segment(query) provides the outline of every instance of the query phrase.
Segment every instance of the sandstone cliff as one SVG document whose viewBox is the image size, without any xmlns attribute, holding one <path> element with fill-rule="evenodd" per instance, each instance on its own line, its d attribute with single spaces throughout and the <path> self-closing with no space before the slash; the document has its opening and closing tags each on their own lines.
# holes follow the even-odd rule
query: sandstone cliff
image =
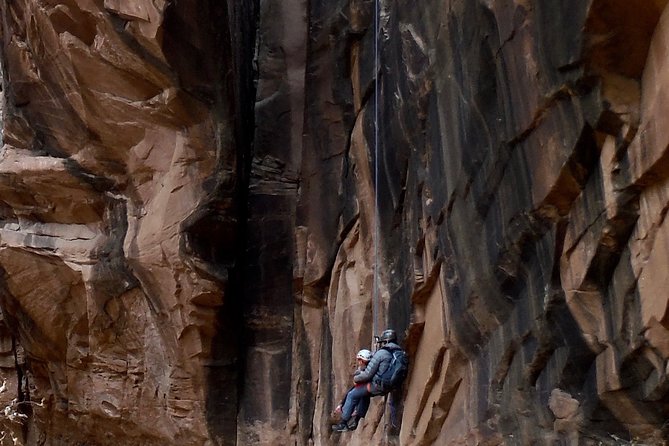
<svg viewBox="0 0 669 446">
<path fill-rule="evenodd" d="M 662 444 L 669 435 L 669 274 L 669 151 L 669 133 L 662 124 L 669 109 L 668 47 L 669 11 L 666 0 L 454 0 L 440 1 L 378 0 L 7 0 L 0 3 L 2 38 L 2 147 L 0 155 L 0 373 L 1 445 L 343 445 Z M 349 384 L 353 355 L 386 326 L 397 329 L 413 363 L 394 416 L 378 397 L 356 433 L 331 434 L 330 413 Z"/>
</svg>

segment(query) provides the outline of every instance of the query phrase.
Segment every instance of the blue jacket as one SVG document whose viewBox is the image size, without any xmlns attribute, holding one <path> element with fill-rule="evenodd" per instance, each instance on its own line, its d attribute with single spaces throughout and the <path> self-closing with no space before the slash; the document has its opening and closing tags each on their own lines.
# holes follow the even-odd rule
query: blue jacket
<svg viewBox="0 0 669 446">
<path fill-rule="evenodd" d="M 380 377 L 388 368 L 393 357 L 392 352 L 397 349 L 401 349 L 401 347 L 395 343 L 389 342 L 382 348 L 377 351 L 372 358 L 365 369 L 365 370 L 354 376 L 354 383 L 360 383 L 371 382 L 371 393 L 374 394 L 380 393 L 380 389 L 378 385 L 378 381 Z"/>
</svg>

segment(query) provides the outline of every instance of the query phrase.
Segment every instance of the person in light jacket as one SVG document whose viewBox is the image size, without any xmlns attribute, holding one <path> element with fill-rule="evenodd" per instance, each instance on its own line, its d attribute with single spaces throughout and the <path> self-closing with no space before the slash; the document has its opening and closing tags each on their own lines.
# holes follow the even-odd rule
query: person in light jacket
<svg viewBox="0 0 669 446">
<path fill-rule="evenodd" d="M 342 415 L 342 422 L 338 426 L 341 430 L 345 427 L 340 425 L 343 423 L 346 424 L 347 430 L 355 430 L 359 422 L 366 414 L 369 406 L 370 400 L 369 396 L 360 398 L 356 398 L 357 402 L 354 406 L 354 400 L 350 395 L 356 388 L 365 387 L 365 383 L 359 383 L 353 385 L 345 395 L 343 399 L 334 411 Z M 373 355 L 371 351 L 366 349 L 362 349 L 357 353 L 356 358 L 358 366 L 353 376 L 356 376 L 363 372 L 370 361 Z M 347 419 L 346 423 L 343 419 L 343 415 Z"/>
</svg>

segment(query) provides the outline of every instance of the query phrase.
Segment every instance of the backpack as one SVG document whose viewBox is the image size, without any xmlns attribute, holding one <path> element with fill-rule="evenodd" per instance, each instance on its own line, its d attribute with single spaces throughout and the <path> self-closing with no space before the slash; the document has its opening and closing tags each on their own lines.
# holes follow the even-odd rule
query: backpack
<svg viewBox="0 0 669 446">
<path fill-rule="evenodd" d="M 392 354 L 392 358 L 388 367 L 379 377 L 378 381 L 377 381 L 381 394 L 386 394 L 400 387 L 405 379 L 408 373 L 409 360 L 408 356 L 404 350 L 400 348 L 392 350 L 386 349 Z"/>
</svg>

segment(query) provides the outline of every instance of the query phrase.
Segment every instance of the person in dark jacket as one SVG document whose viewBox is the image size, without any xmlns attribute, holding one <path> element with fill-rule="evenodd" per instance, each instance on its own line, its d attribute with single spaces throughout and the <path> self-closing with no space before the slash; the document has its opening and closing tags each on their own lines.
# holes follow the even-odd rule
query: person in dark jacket
<svg viewBox="0 0 669 446">
<path fill-rule="evenodd" d="M 384 373 L 389 366 L 393 356 L 391 351 L 402 348 L 397 343 L 397 337 L 395 331 L 391 329 L 386 329 L 378 339 L 378 348 L 364 370 L 354 376 L 354 383 L 359 384 L 366 384 L 352 389 L 347 395 L 347 402 L 350 402 L 351 409 L 342 411 L 341 423 L 332 426 L 332 429 L 337 432 L 342 432 L 350 430 L 348 424 L 352 414 L 352 408 L 356 407 L 362 399 L 368 399 L 372 396 L 381 395 L 379 383 L 380 376 Z"/>
</svg>

